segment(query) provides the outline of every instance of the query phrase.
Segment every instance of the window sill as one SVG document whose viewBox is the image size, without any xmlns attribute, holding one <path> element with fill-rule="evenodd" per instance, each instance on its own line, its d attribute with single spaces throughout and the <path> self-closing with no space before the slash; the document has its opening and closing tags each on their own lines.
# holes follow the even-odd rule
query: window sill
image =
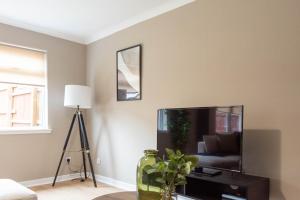
<svg viewBox="0 0 300 200">
<path fill-rule="evenodd" d="M 32 134 L 48 134 L 52 132 L 52 129 L 44 128 L 9 128 L 7 129 L 0 129 L 0 135 L 15 135 Z"/>
</svg>

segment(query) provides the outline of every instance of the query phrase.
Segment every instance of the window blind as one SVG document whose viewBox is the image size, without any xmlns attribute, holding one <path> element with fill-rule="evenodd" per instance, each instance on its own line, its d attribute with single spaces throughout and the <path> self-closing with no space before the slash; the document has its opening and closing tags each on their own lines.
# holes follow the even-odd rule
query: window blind
<svg viewBox="0 0 300 200">
<path fill-rule="evenodd" d="M 0 83 L 24 84 L 28 85 L 45 86 L 46 80 L 46 56 L 45 52 L 34 50 L 2 44 L 0 44 Z"/>
</svg>

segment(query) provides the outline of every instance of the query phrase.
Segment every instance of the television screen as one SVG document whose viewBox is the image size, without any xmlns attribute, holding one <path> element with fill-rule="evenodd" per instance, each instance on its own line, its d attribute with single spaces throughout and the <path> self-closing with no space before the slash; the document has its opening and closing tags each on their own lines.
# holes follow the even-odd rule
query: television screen
<svg viewBox="0 0 300 200">
<path fill-rule="evenodd" d="M 243 123 L 243 106 L 230 106 L 226 107 L 214 107 L 192 108 L 158 109 L 157 140 L 157 148 L 161 157 L 164 157 L 166 148 L 177 149 L 187 155 L 195 155 L 200 159 L 197 167 L 208 168 L 213 168 L 225 170 L 240 171 L 242 170 L 242 145 Z"/>
</svg>

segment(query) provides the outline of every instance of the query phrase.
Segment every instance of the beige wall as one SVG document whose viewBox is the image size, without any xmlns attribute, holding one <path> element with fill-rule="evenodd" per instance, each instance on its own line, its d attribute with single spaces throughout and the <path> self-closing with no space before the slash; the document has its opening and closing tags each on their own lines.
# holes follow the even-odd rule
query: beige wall
<svg viewBox="0 0 300 200">
<path fill-rule="evenodd" d="M 0 135 L 0 178 L 12 178 L 18 181 L 23 181 L 54 176 L 59 159 L 72 115 L 74 110 L 65 108 L 63 106 L 64 84 L 84 84 L 86 79 L 85 74 L 86 46 L 55 38 L 41 34 L 1 24 L 0 25 L 0 42 L 2 42 L 29 47 L 47 51 L 48 63 L 48 89 L 49 101 L 48 105 L 49 111 L 49 125 L 54 131 L 50 134 L 11 135 Z M 79 150 L 78 132 L 74 132 L 75 136 L 71 139 L 72 150 Z M 72 153 L 72 162 L 75 168 L 79 165 L 78 153 Z M 69 172 L 64 166 L 64 170 L 61 174 Z"/>
<path fill-rule="evenodd" d="M 95 106 L 89 114 L 90 130 L 92 131 L 94 154 L 101 159 L 100 165 L 96 165 L 96 172 L 102 175 L 134 184 L 136 165 L 144 149 L 156 147 L 156 109 L 164 107 L 178 107 L 245 104 L 245 169 L 248 173 L 272 177 L 272 199 L 283 199 L 294 200 L 299 199 L 300 191 L 300 144 L 299 124 L 300 102 L 300 22 L 300 1 L 286 0 L 253 0 L 249 1 L 231 0 L 222 1 L 212 0 L 199 0 L 194 3 L 139 24 L 98 41 L 88 46 L 87 51 L 88 82 L 93 88 L 95 95 Z M 116 102 L 116 63 L 115 54 L 117 50 L 139 43 L 143 45 L 142 89 L 143 95 L 142 101 Z"/>
</svg>

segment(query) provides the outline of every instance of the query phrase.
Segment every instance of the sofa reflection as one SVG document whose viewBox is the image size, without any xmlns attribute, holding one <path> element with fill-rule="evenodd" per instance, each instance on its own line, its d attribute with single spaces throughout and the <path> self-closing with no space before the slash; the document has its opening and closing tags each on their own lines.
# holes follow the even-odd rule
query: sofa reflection
<svg viewBox="0 0 300 200">
<path fill-rule="evenodd" d="M 198 166 L 207 167 L 222 168 L 230 170 L 240 170 L 241 155 L 240 154 L 240 137 L 238 133 L 229 133 L 231 134 L 225 133 L 227 134 L 223 134 L 203 135 L 203 141 L 198 141 L 198 151 L 196 156 L 199 158 L 199 162 Z"/>
</svg>

